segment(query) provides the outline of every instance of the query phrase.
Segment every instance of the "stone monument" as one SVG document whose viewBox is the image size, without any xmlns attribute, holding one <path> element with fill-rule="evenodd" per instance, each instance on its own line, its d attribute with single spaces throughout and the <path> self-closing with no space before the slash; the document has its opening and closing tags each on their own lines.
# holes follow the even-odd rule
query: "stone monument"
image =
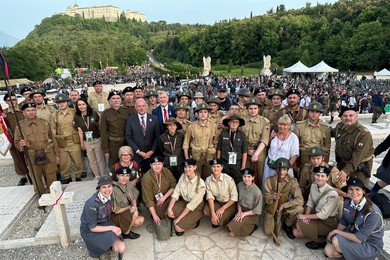
<svg viewBox="0 0 390 260">
<path fill-rule="evenodd" d="M 202 76 L 208 76 L 210 75 L 211 67 L 211 58 L 209 55 L 206 59 L 206 57 L 203 57 L 204 70 Z"/>
<path fill-rule="evenodd" d="M 267 76 L 271 76 L 272 74 L 271 69 L 270 71 L 271 63 L 271 56 L 269 55 L 265 56 L 264 54 L 263 56 L 263 60 L 264 64 L 263 69 L 262 69 L 260 74 L 263 75 Z"/>
</svg>

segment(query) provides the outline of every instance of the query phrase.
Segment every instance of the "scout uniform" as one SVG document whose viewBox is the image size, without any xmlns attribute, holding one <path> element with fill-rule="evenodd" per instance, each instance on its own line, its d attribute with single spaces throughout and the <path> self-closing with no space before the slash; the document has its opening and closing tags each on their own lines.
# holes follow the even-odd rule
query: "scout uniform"
<svg viewBox="0 0 390 260">
<path fill-rule="evenodd" d="M 247 141 L 248 145 L 248 150 L 256 150 L 262 142 L 265 146 L 259 156 L 257 163 L 257 177 L 258 183 L 255 184 L 260 184 L 261 180 L 263 179 L 263 175 L 264 165 L 267 155 L 267 148 L 269 144 L 270 140 L 270 121 L 264 117 L 257 115 L 255 119 L 250 119 L 249 116 L 245 119 L 245 124 L 242 128 L 246 136 Z M 252 105 L 258 105 L 259 107 L 259 102 L 257 98 L 250 98 L 248 101 L 247 106 Z M 251 164 L 254 168 L 254 166 L 251 161 L 251 156 L 248 156 L 246 165 L 248 168 Z"/>
<path fill-rule="evenodd" d="M 372 135 L 365 127 L 358 122 L 344 130 L 343 122 L 339 122 L 333 130 L 331 135 L 335 137 L 336 144 L 335 151 L 336 155 L 337 169 L 342 170 L 350 176 L 360 178 L 367 187 L 370 179 L 373 162 L 373 154 L 374 152 Z"/>
<path fill-rule="evenodd" d="M 170 197 L 165 201 L 163 205 L 157 207 L 157 199 L 166 194 L 170 189 L 174 189 L 177 183 L 171 172 L 167 168 L 163 167 L 160 174 L 155 174 L 152 169 L 146 172 L 142 179 L 141 183 L 142 189 L 142 197 L 145 207 L 149 209 L 149 208 L 154 207 L 156 213 L 160 219 L 164 219 L 166 216 L 165 214 L 167 210 L 168 204 L 169 206 Z"/>
<path fill-rule="evenodd" d="M 314 183 L 311 186 L 309 197 L 306 206 L 311 208 L 313 212 L 317 215 L 318 219 L 311 219 L 308 224 L 303 223 L 302 221 L 298 221 L 297 224 L 304 235 L 316 243 L 324 243 L 329 232 L 337 227 L 337 213 L 338 209 L 339 197 L 338 193 L 327 182 L 321 187 Z M 328 175 L 330 174 L 330 169 L 321 166 L 313 169 L 313 172 L 318 173 L 318 172 L 325 173 Z"/>
<path fill-rule="evenodd" d="M 278 120 L 279 118 L 277 114 L 280 109 L 281 109 L 281 104 L 278 106 L 273 106 L 271 103 L 271 106 L 264 109 L 262 116 L 266 118 L 270 121 L 271 131 L 277 131 L 278 127 Z M 285 98 L 283 93 L 281 91 L 277 90 L 275 90 L 269 97 L 271 100 L 273 96 L 280 96 L 282 100 Z"/>
<path fill-rule="evenodd" d="M 259 99 L 260 104 L 259 109 L 259 115 L 264 116 L 263 114 L 265 109 L 267 108 L 271 108 L 272 104 L 270 100 L 268 98 L 264 98 L 264 100 L 260 100 L 260 97 Z M 263 87 L 259 88 L 256 88 L 253 93 L 254 98 L 255 97 L 260 93 L 264 92 L 267 93 L 267 90 Z"/>
<path fill-rule="evenodd" d="M 307 152 L 309 148 L 316 146 L 321 147 L 324 153 L 325 161 L 328 162 L 329 158 L 331 142 L 331 130 L 328 125 L 327 125 L 320 120 L 314 125 L 310 123 L 309 118 L 303 121 L 297 122 L 295 127 L 294 132 L 299 139 L 300 153 L 298 166 L 300 166 L 310 162 L 309 157 Z M 323 112 L 323 108 L 321 103 L 316 102 L 312 102 L 308 107 L 308 111 L 312 111 Z"/>
<path fill-rule="evenodd" d="M 55 110 L 54 107 L 47 105 L 44 102 L 40 105 L 36 104 L 36 114 L 38 118 L 40 118 L 44 119 L 50 123 L 51 125 L 52 119 L 52 114 Z M 43 98 L 45 95 L 44 91 L 37 89 L 38 90 L 34 90 L 29 96 L 30 99 L 33 99 L 34 94 L 38 94 L 42 95 Z"/>
<path fill-rule="evenodd" d="M 21 96 L 22 95 L 27 92 L 31 92 L 32 92 L 32 88 L 30 87 L 26 87 L 28 86 L 24 87 L 23 87 L 20 92 Z M 30 101 L 29 101 L 26 99 L 24 100 L 18 104 L 20 110 L 23 110 L 21 109 L 23 105 L 32 102 Z M 25 94 L 27 95 L 29 93 Z"/>
<path fill-rule="evenodd" d="M 234 220 L 230 221 L 227 226 L 231 232 L 233 232 L 235 236 L 241 237 L 245 237 L 251 234 L 254 230 L 262 211 L 262 193 L 258 186 L 253 183 L 248 187 L 243 183 L 245 182 L 240 182 L 237 186 L 239 196 L 238 199 L 238 204 L 240 204 L 242 212 L 244 212 L 252 210 L 254 214 L 249 216 L 244 217 L 240 223 Z M 246 168 L 240 171 L 242 175 L 247 174 L 254 176 L 253 170 L 249 168 Z"/>
<path fill-rule="evenodd" d="M 95 112 L 96 111 L 100 116 L 104 110 L 109 108 L 111 106 L 110 105 L 108 101 L 108 96 L 109 94 L 103 91 L 99 94 L 95 92 L 97 91 L 94 91 L 88 94 L 88 102 L 89 104 Z M 95 86 L 99 84 L 103 84 L 99 81 L 95 81 L 93 84 L 93 86 Z"/>
<path fill-rule="evenodd" d="M 36 117 L 33 119 L 26 119 L 20 122 L 20 127 L 23 133 L 24 139 L 27 143 L 26 150 L 32 164 L 28 166 L 34 171 L 29 170 L 31 174 L 35 174 L 35 178 L 31 176 L 34 183 L 34 191 L 41 194 L 45 193 L 49 190 L 50 186 L 56 179 L 56 167 L 55 158 L 59 156 L 59 152 L 57 144 L 50 127 L 49 123 L 45 120 Z M 39 164 L 35 161 L 35 152 L 35 151 L 44 150 L 49 161 L 45 163 Z M 15 130 L 14 144 L 20 152 L 25 149 L 18 143 L 23 139 L 17 126 Z M 35 103 L 27 103 L 23 105 L 22 110 L 28 108 L 35 107 Z"/>
<path fill-rule="evenodd" d="M 148 99 L 149 97 L 153 96 L 157 97 L 158 95 L 156 91 L 152 90 L 148 91 L 147 91 L 144 97 L 145 98 L 146 98 L 148 106 L 147 113 L 152 114 L 153 109 L 154 109 L 159 106 L 156 99 L 156 103 L 153 105 L 151 105 Z"/>
<path fill-rule="evenodd" d="M 215 179 L 214 175 L 208 176 L 205 182 L 206 188 L 206 200 L 209 202 L 205 204 L 203 211 L 207 216 L 211 217 L 211 212 L 209 204 L 213 203 L 215 212 L 220 208 L 224 206 L 228 201 L 232 201 L 236 202 L 238 199 L 238 194 L 236 185 L 233 178 L 228 175 L 222 172 L 218 180 Z M 233 218 L 237 211 L 237 206 L 235 202 L 225 210 L 223 214 L 219 220 L 219 225 L 224 226 Z M 223 165 L 223 161 L 220 159 L 215 159 L 210 161 L 210 165 L 218 164 Z"/>
<path fill-rule="evenodd" d="M 264 231 L 265 235 L 269 236 L 272 234 L 274 226 L 274 215 L 276 214 L 275 209 L 277 210 L 279 206 L 283 205 L 283 211 L 277 214 L 283 214 L 284 223 L 283 228 L 286 232 L 289 238 L 293 238 L 292 233 L 292 226 L 295 224 L 297 215 L 303 212 L 303 207 L 304 201 L 296 179 L 288 174 L 286 174 L 285 180 L 279 181 L 279 174 L 276 174 L 267 178 L 264 186 L 265 194 L 264 193 L 266 206 L 265 207 L 266 215 L 264 225 Z M 274 162 L 276 172 L 282 168 L 291 168 L 291 166 L 288 159 L 281 157 Z M 279 216 L 277 226 L 277 233 L 279 233 L 282 218 Z M 272 196 L 276 192 L 279 198 L 277 207 L 275 201 Z"/>
<path fill-rule="evenodd" d="M 218 138 L 217 133 L 217 129 L 216 125 L 212 122 L 208 121 L 203 127 L 198 121 L 191 123 L 186 132 L 185 137 L 183 144 L 183 149 L 187 149 L 191 148 L 191 152 L 192 156 L 197 162 L 197 170 L 201 177 L 204 179 L 211 175 L 211 170 L 208 164 L 209 161 L 214 158 L 216 150 L 215 148 Z M 209 110 L 208 105 L 204 103 L 202 103 L 195 108 L 195 113 L 201 110 Z"/>
<path fill-rule="evenodd" d="M 238 129 L 233 133 L 229 128 L 223 130 L 219 136 L 218 144 L 215 150 L 220 151 L 220 158 L 225 161 L 225 167 L 224 169 L 228 175 L 234 179 L 237 184 L 242 181 L 242 177 L 240 173 L 240 169 L 242 168 L 242 160 L 243 154 L 248 153 L 248 147 L 246 138 L 245 134 L 242 130 Z M 232 116 L 223 120 L 223 124 L 225 127 L 229 127 L 228 123 L 232 120 L 239 120 L 241 126 L 245 125 L 245 121 L 237 115 L 232 115 Z"/>
<path fill-rule="evenodd" d="M 130 108 L 131 112 L 131 116 L 132 115 L 136 113 L 136 110 L 134 106 L 134 99 L 132 102 L 128 102 L 124 99 L 123 98 L 122 105 L 122 106 Z M 134 89 L 131 87 L 127 87 L 123 89 L 122 93 L 123 97 L 126 93 L 130 92 L 134 92 Z"/>
<path fill-rule="evenodd" d="M 82 164 L 81 155 L 79 134 L 77 129 L 73 125 L 75 110 L 68 107 L 65 113 L 61 110 L 53 112 L 51 126 L 54 132 L 56 133 L 55 137 L 59 147 L 60 153 L 60 171 L 63 175 L 62 184 L 67 184 L 72 181 L 70 167 L 71 159 L 74 163 L 74 172 L 76 177 L 76 181 L 81 181 Z M 56 103 L 68 101 L 68 97 L 63 94 L 58 94 L 55 99 Z"/>
<path fill-rule="evenodd" d="M 214 114 L 209 113 L 209 117 L 208 117 L 210 121 L 214 122 L 216 125 L 222 119 L 223 115 L 221 112 L 218 111 Z M 210 105 L 212 103 L 217 104 L 219 108 L 220 104 L 220 100 L 218 98 L 212 97 L 205 102 Z"/>
<path fill-rule="evenodd" d="M 305 108 L 298 106 L 299 107 L 295 110 L 291 110 L 289 106 L 288 106 L 278 111 L 277 116 L 278 119 L 285 114 L 287 114 L 290 118 L 292 122 L 291 123 L 291 130 L 293 131 L 295 127 L 295 123 L 299 121 L 302 121 L 308 118 L 308 112 Z M 286 97 L 287 99 L 289 95 L 294 94 L 300 96 L 300 94 L 298 90 L 294 89 L 290 89 L 286 94 Z"/>
<path fill-rule="evenodd" d="M 182 129 L 179 131 L 181 131 L 185 134 L 186 131 L 188 127 L 191 123 L 192 122 L 188 120 L 189 116 L 185 119 L 178 119 L 180 118 L 176 117 L 176 119 L 182 126 Z M 177 114 L 177 110 L 182 109 L 186 111 L 188 116 L 188 113 L 189 109 L 187 105 L 180 103 L 178 103 L 175 107 L 175 112 L 177 116 Z"/>
<path fill-rule="evenodd" d="M 109 168 L 117 162 L 119 161 L 118 153 L 121 146 L 127 145 L 124 135 L 125 133 L 126 122 L 128 118 L 131 114 L 131 110 L 127 107 L 120 106 L 117 110 L 111 107 L 107 109 L 101 114 L 100 127 L 101 140 L 101 144 L 104 154 L 109 154 L 108 166 Z M 111 91 L 108 99 L 115 95 L 119 95 L 119 92 L 115 91 Z"/>
</svg>

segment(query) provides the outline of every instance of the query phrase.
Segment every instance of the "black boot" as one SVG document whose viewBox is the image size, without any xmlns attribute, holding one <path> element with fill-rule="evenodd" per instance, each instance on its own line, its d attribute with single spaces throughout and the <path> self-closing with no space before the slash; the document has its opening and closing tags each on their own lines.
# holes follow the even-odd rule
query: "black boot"
<svg viewBox="0 0 390 260">
<path fill-rule="evenodd" d="M 21 178 L 17 185 L 18 186 L 24 186 L 27 182 L 27 178 Z"/>
</svg>

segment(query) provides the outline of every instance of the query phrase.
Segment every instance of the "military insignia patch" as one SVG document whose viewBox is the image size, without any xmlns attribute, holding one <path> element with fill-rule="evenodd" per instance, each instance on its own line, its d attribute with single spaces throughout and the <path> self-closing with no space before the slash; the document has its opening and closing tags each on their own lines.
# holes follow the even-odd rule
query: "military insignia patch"
<svg viewBox="0 0 390 260">
<path fill-rule="evenodd" d="M 358 147 L 361 148 L 365 145 L 362 143 L 358 143 Z"/>
</svg>

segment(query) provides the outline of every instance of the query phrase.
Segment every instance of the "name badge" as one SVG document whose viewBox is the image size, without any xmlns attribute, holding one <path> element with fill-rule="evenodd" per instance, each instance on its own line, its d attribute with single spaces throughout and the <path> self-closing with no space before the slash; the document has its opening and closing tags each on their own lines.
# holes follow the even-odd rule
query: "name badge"
<svg viewBox="0 0 390 260">
<path fill-rule="evenodd" d="M 92 137 L 93 131 L 88 131 L 86 132 L 85 133 L 86 141 L 88 142 L 92 142 L 93 140 L 93 135 Z"/>
<path fill-rule="evenodd" d="M 161 192 L 157 194 L 156 193 L 155 197 L 158 202 L 163 196 L 163 194 Z"/>
<path fill-rule="evenodd" d="M 229 152 L 228 155 L 228 164 L 233 165 L 235 165 L 237 162 L 237 153 L 235 152 Z"/>
<path fill-rule="evenodd" d="M 172 166 L 177 166 L 177 156 L 170 156 L 169 159 L 169 165 Z"/>
<path fill-rule="evenodd" d="M 98 112 L 103 112 L 105 108 L 104 109 L 104 104 L 103 103 L 99 103 L 98 106 Z"/>
</svg>

